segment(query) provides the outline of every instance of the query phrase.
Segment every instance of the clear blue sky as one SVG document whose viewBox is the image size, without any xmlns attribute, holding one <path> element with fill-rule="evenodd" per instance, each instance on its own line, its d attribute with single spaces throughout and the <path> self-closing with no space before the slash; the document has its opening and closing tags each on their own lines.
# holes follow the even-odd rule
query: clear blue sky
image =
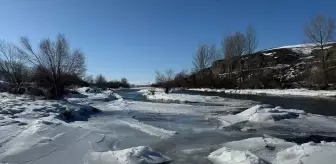
<svg viewBox="0 0 336 164">
<path fill-rule="evenodd" d="M 0 0 L 0 38 L 10 42 L 18 42 L 19 36 L 29 36 L 35 45 L 43 38 L 50 37 L 54 38 L 59 33 L 65 34 L 73 47 L 82 49 L 86 54 L 88 73 L 95 75 L 101 73 L 110 79 L 128 78 L 132 82 L 146 82 L 154 80 L 155 70 L 165 70 L 169 68 L 175 70 L 188 69 L 192 67 L 191 59 L 198 45 L 204 43 L 219 45 L 225 35 L 238 31 L 243 31 L 248 24 L 252 24 L 256 29 L 259 41 L 259 49 L 284 45 L 301 43 L 305 41 L 303 33 L 303 26 L 310 18 L 319 13 L 336 17 L 336 0 L 280 0 L 276 1 L 270 0 L 136 0 Z"/>
</svg>

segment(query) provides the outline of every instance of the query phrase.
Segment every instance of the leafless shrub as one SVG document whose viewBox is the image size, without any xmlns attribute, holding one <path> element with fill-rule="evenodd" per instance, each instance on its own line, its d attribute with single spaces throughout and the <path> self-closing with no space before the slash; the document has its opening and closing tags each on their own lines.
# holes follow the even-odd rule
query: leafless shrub
<svg viewBox="0 0 336 164">
<path fill-rule="evenodd" d="M 29 69 L 24 65 L 24 61 L 16 47 L 13 45 L 2 41 L 1 43 L 0 41 L 0 73 L 2 73 L 6 81 L 10 82 L 10 83 L 15 85 L 16 89 L 20 87 L 21 83 L 26 82 L 27 82 L 29 74 Z"/>
<path fill-rule="evenodd" d="M 82 77 L 84 74 L 86 69 L 85 64 L 85 58 L 83 53 L 78 49 L 71 52 L 69 44 L 64 35 L 58 35 L 56 42 L 46 38 L 39 43 L 38 51 L 35 52 L 33 49 L 29 39 L 26 37 L 21 37 L 21 43 L 22 47 L 18 49 L 25 59 L 30 63 L 32 67 L 36 68 L 37 72 L 36 73 L 41 79 L 39 84 L 45 87 L 47 87 L 50 93 L 50 98 L 60 98 L 64 93 L 65 87 L 69 82 L 66 77 L 71 76 L 75 76 Z"/>
<path fill-rule="evenodd" d="M 100 88 L 103 88 L 107 87 L 107 81 L 105 77 L 101 74 L 99 74 L 95 79 L 95 85 Z"/>
</svg>

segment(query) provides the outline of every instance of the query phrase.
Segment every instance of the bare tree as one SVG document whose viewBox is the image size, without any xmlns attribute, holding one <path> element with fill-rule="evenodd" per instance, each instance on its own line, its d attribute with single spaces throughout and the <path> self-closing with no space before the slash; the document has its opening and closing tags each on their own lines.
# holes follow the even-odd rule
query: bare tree
<svg viewBox="0 0 336 164">
<path fill-rule="evenodd" d="M 239 32 L 237 32 L 233 35 L 234 45 L 234 51 L 235 55 L 233 56 L 238 56 L 240 57 L 245 54 L 246 54 L 247 50 L 246 45 L 246 39 L 244 34 Z"/>
<path fill-rule="evenodd" d="M 168 69 L 167 71 L 166 69 L 166 80 L 168 81 L 172 81 L 174 77 L 174 71 L 172 69 Z"/>
<path fill-rule="evenodd" d="M 243 64 L 242 56 L 246 54 L 247 50 L 246 39 L 245 35 L 239 32 L 236 32 L 235 34 L 225 37 L 224 40 L 222 44 L 225 57 L 226 61 L 227 68 L 229 76 L 230 79 L 232 74 L 233 68 L 233 62 L 234 57 L 237 57 L 238 59 L 239 71 L 240 77 L 240 81 L 244 81 L 243 66 L 244 62 Z"/>
<path fill-rule="evenodd" d="M 123 78 L 119 81 L 123 84 L 129 84 L 127 78 Z"/>
<path fill-rule="evenodd" d="M 190 75 L 189 74 L 188 70 L 183 69 L 183 70 L 176 74 L 174 78 L 175 79 L 179 79 L 186 78 Z"/>
<path fill-rule="evenodd" d="M 234 50 L 234 40 L 233 36 L 226 36 L 224 39 L 223 43 L 222 41 L 223 54 L 226 61 L 227 69 L 227 73 L 229 74 L 229 78 L 231 78 L 232 70 L 232 59 L 234 56 L 235 55 Z"/>
<path fill-rule="evenodd" d="M 156 71 L 156 83 L 162 83 L 166 82 L 166 78 L 164 74 L 158 71 Z"/>
<path fill-rule="evenodd" d="M 252 54 L 256 49 L 258 45 L 258 43 L 255 30 L 252 25 L 249 25 L 247 28 L 245 36 L 246 44 L 246 48 L 247 54 Z"/>
<path fill-rule="evenodd" d="M 208 52 L 208 48 L 209 50 L 208 46 L 204 45 L 200 45 L 198 49 L 196 54 L 193 59 L 193 63 L 195 71 L 197 72 L 205 69 L 209 67 L 210 67 L 211 63 L 211 60 Z"/>
<path fill-rule="evenodd" d="M 21 40 L 22 48 L 18 49 L 20 52 L 28 61 L 32 66 L 38 68 L 40 76 L 47 79 L 43 81 L 50 83 L 42 85 L 47 88 L 51 94 L 51 98 L 59 98 L 63 95 L 65 88 L 67 84 L 67 76 L 77 76 L 82 77 L 84 74 L 86 69 L 85 64 L 85 58 L 83 53 L 78 49 L 71 52 L 69 44 L 64 35 L 58 35 L 58 36 L 55 42 L 49 39 L 43 39 L 39 44 L 38 52 L 34 52 L 34 51 L 30 42 L 27 37 L 22 37 Z"/>
<path fill-rule="evenodd" d="M 222 57 L 218 51 L 215 45 L 210 45 L 212 46 L 208 46 L 208 55 L 210 59 L 210 64 L 211 64 L 215 61 L 222 59 Z"/>
<path fill-rule="evenodd" d="M 21 83 L 28 80 L 28 75 L 29 71 L 27 67 L 24 65 L 24 61 L 16 47 L 13 45 L 2 41 L 1 43 L 0 41 L 0 71 L 4 76 L 7 81 L 15 85 L 17 86 L 15 87 L 20 87 Z"/>
<path fill-rule="evenodd" d="M 164 73 L 157 71 L 156 72 L 156 83 L 165 83 L 173 80 L 174 76 L 174 73 L 172 69 L 170 69 L 166 70 Z"/>
<path fill-rule="evenodd" d="M 335 21 L 332 17 L 327 18 L 321 15 L 318 15 L 312 19 L 311 20 L 305 27 L 304 31 L 306 36 L 310 39 L 310 41 L 318 47 L 319 47 L 320 59 L 321 67 L 323 74 L 323 81 L 324 87 L 328 87 L 328 72 L 330 69 L 328 63 L 328 56 L 329 52 L 328 51 L 327 53 L 325 48 L 327 43 L 331 41 L 333 41 L 335 33 Z"/>
<path fill-rule="evenodd" d="M 84 77 L 84 81 L 90 84 L 93 84 L 95 82 L 93 76 L 91 75 Z"/>
<path fill-rule="evenodd" d="M 101 88 L 105 88 L 107 84 L 107 81 L 105 77 L 101 74 L 100 74 L 96 76 L 95 81 L 95 85 Z"/>
<path fill-rule="evenodd" d="M 157 85 L 165 88 L 165 92 L 168 93 L 170 88 L 173 87 L 174 79 L 174 73 L 172 69 L 169 69 L 164 72 L 166 73 L 162 73 L 158 71 L 156 71 L 156 83 Z"/>
<path fill-rule="evenodd" d="M 234 56 L 238 56 L 239 67 L 240 75 L 240 81 L 244 81 L 243 66 L 242 54 L 243 55 L 247 54 L 246 53 L 247 48 L 246 47 L 246 40 L 245 35 L 239 32 L 235 32 L 237 33 L 233 36 L 234 40 Z"/>
</svg>

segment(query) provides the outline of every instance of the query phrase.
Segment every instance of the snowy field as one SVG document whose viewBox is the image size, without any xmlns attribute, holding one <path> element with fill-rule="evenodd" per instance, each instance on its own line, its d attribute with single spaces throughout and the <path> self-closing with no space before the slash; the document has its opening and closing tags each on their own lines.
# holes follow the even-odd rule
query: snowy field
<svg viewBox="0 0 336 164">
<path fill-rule="evenodd" d="M 113 164 L 157 164 L 161 163 L 182 164 L 246 164 L 279 163 L 290 164 L 333 163 L 336 158 L 336 126 L 336 117 L 331 117 L 311 114 L 297 109 L 284 109 L 280 107 L 275 108 L 253 101 L 207 96 L 180 94 L 166 94 L 161 90 L 157 89 L 153 95 L 149 88 L 133 93 L 145 96 L 149 101 L 139 101 L 124 99 L 120 91 L 102 91 L 89 88 L 78 88 L 79 94 L 72 94 L 59 101 L 37 100 L 30 96 L 17 96 L 5 93 L 0 93 L 0 163 L 7 164 Z"/>
<path fill-rule="evenodd" d="M 336 97 L 336 91 L 332 90 L 318 90 L 298 89 L 283 89 L 285 90 L 277 89 L 216 89 L 202 88 L 200 89 L 197 88 L 193 89 L 187 89 L 193 91 L 213 92 L 219 92 L 229 94 L 235 94 L 254 95 L 260 95 L 279 96 L 295 96 L 310 97 L 325 98 Z"/>
</svg>

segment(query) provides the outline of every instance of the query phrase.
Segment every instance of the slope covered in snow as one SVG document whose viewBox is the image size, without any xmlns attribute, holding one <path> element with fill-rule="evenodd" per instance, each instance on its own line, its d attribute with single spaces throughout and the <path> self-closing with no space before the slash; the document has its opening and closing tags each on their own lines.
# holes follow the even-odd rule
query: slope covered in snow
<svg viewBox="0 0 336 164">
<path fill-rule="evenodd" d="M 189 89 L 187 90 L 195 91 L 214 92 L 219 92 L 227 94 L 234 94 L 253 95 L 261 95 L 280 96 L 295 96 L 312 97 L 325 98 L 332 97 L 336 97 L 336 91 L 334 90 L 318 90 L 298 89 L 215 89 L 203 88 L 197 89 L 199 88 L 195 88 L 193 89 Z"/>
<path fill-rule="evenodd" d="M 315 50 L 319 49 L 319 47 L 312 43 L 308 43 L 304 44 L 290 45 L 278 47 L 264 50 L 261 51 L 268 51 L 282 49 L 289 49 L 293 51 L 293 52 L 300 53 L 307 55 L 309 55 L 311 54 L 313 50 Z M 332 47 L 332 44 L 335 44 L 335 42 L 327 42 L 329 43 L 325 43 L 325 45 L 324 49 L 328 49 Z"/>
</svg>

